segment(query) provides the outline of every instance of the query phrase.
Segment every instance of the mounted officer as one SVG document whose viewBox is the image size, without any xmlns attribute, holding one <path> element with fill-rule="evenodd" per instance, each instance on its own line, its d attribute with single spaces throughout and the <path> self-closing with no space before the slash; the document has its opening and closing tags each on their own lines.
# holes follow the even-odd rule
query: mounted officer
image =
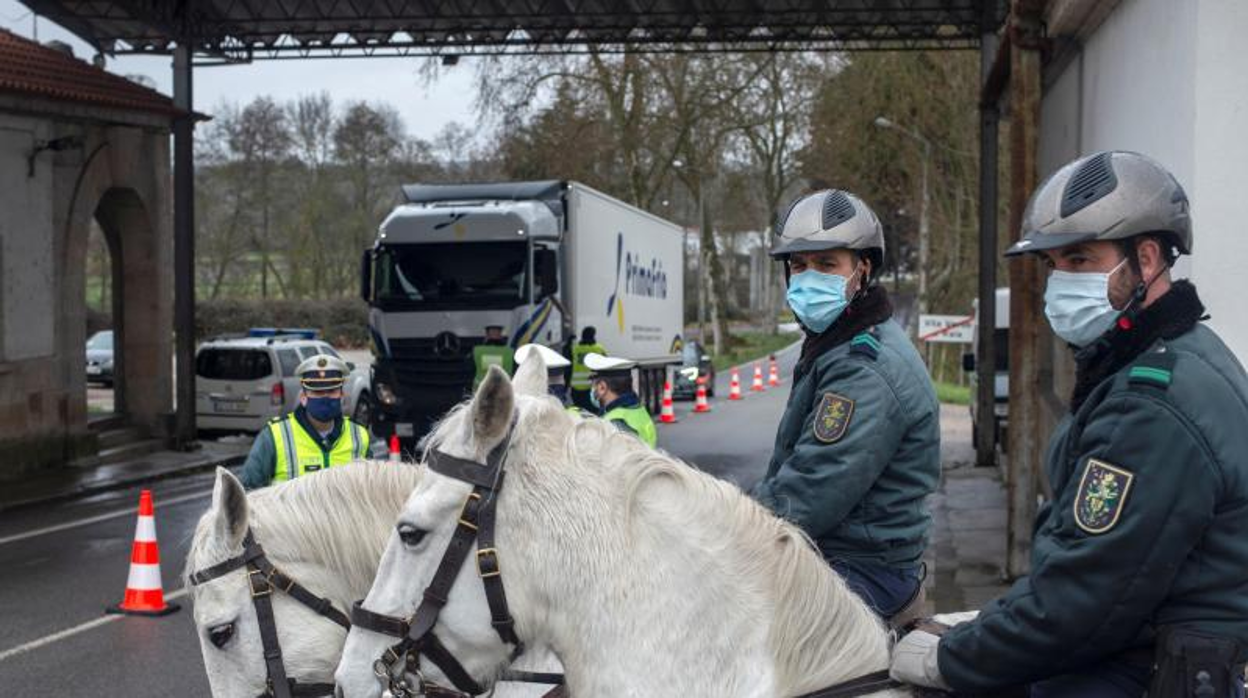
<svg viewBox="0 0 1248 698">
<path fill-rule="evenodd" d="M 592 353 L 585 356 L 584 362 L 590 371 L 590 399 L 595 411 L 621 431 L 633 434 L 652 448 L 657 445 L 657 430 L 648 411 L 634 391 L 632 373 L 637 364 L 630 360 Z"/>
<path fill-rule="evenodd" d="M 1242 672 L 1248 644 L 1248 375 L 1218 336 L 1204 324 L 1205 310 L 1192 283 L 1170 278 L 1176 256 L 1193 251 L 1188 198 L 1171 173 L 1142 154 L 1114 151 L 1083 157 L 1055 172 L 1034 194 L 1023 220 L 1023 237 L 1006 255 L 1037 254 L 1051 270 L 1045 292 L 1045 311 L 1052 329 L 1075 350 L 1076 379 L 1068 413 L 1051 438 L 1046 467 L 1054 498 L 1040 510 L 1035 528 L 1030 574 L 982 610 L 975 621 L 957 625 L 942 636 L 917 630 L 900 641 L 891 669 L 895 679 L 976 693 L 1029 683 L 1032 697 L 1224 697 L 1242 694 Z"/>
<path fill-rule="evenodd" d="M 931 522 L 924 498 L 936 489 L 940 474 L 938 403 L 926 369 L 902 328 L 891 320 L 892 308 L 885 290 L 875 283 L 884 259 L 884 239 L 878 218 L 862 200 L 842 190 L 826 190 L 797 199 L 781 220 L 772 256 L 783 261 L 788 285 L 787 299 L 806 335 L 767 473 L 750 494 L 776 514 L 799 525 L 815 542 L 828 562 L 880 617 L 888 619 L 917 604 L 924 575 L 921 564 Z"/>
<path fill-rule="evenodd" d="M 259 433 L 245 462 L 241 479 L 247 489 L 262 487 L 365 457 L 369 453 L 370 437 L 367 429 L 354 423 L 342 413 L 343 387 L 349 368 L 345 361 L 330 355 L 316 355 L 305 360 L 295 369 L 301 383 L 300 404 L 292 413 L 270 420 L 266 428 Z"/>
</svg>

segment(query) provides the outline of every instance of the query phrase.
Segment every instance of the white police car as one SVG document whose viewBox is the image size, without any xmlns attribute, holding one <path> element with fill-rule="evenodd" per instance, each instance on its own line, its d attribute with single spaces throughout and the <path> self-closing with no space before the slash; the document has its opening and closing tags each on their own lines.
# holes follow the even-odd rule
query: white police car
<svg viewBox="0 0 1248 698">
<path fill-rule="evenodd" d="M 291 411 L 297 406 L 300 387 L 295 370 L 304 359 L 321 354 L 342 358 L 333 347 L 318 338 L 316 330 L 275 328 L 253 328 L 247 335 L 214 338 L 201 344 L 195 355 L 197 428 L 207 431 L 237 431 L 258 432 L 272 418 Z M 372 408 L 368 369 L 347 362 L 351 370 L 344 386 L 344 413 L 366 427 L 370 424 Z"/>
</svg>

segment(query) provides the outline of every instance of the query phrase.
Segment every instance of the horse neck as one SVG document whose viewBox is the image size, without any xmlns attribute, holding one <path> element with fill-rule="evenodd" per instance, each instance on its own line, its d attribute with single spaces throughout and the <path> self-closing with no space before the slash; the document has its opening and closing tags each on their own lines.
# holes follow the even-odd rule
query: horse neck
<svg viewBox="0 0 1248 698">
<path fill-rule="evenodd" d="M 366 595 L 375 576 L 381 555 L 405 497 L 415 484 L 409 473 L 368 473 L 353 464 L 356 474 L 327 472 L 316 477 L 339 477 L 346 490 L 324 498 L 313 497 L 280 501 L 267 497 L 253 497 L 251 501 L 251 524 L 257 540 L 262 546 L 271 562 L 313 593 L 330 599 L 341 609 L 350 609 L 350 604 Z"/>
<path fill-rule="evenodd" d="M 578 693 L 611 694 L 610 681 L 651 682 L 649 689 L 663 693 L 714 691 L 724 695 L 795 694 L 887 667 L 887 639 L 882 626 L 813 551 L 794 529 L 790 543 L 802 547 L 784 560 L 798 567 L 787 588 L 774 583 L 774 573 L 744 539 L 743 529 L 755 522 L 726 522 L 723 511 L 689 499 L 694 495 L 678 481 L 653 480 L 634 498 L 629 497 L 628 467 L 641 467 L 655 452 L 638 452 L 637 462 L 590 468 L 578 463 L 562 463 L 518 479 L 511 503 L 518 515 L 500 519 L 500 542 L 516 548 L 515 560 L 508 559 L 519 579 L 507 581 L 522 588 L 517 613 L 519 626 L 556 650 L 565 666 Z M 800 621 L 812 608 L 829 609 L 826 619 Z M 699 515 L 671 517 L 669 506 Z M 728 497 L 743 497 L 734 487 Z"/>
</svg>

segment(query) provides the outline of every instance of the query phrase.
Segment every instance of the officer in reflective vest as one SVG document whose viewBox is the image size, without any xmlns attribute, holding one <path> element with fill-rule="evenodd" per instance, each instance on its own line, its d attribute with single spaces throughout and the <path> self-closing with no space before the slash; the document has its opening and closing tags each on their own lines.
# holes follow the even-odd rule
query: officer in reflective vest
<svg viewBox="0 0 1248 698">
<path fill-rule="evenodd" d="M 508 346 L 503 335 L 503 327 L 498 325 L 486 326 L 486 335 L 483 343 L 473 348 L 473 357 L 475 369 L 475 375 L 473 385 L 474 390 L 484 378 L 491 365 L 497 365 L 510 375 L 514 372 L 514 350 Z"/>
<path fill-rule="evenodd" d="M 567 387 L 565 380 L 565 372 L 570 363 L 568 359 L 557 352 L 545 346 L 537 344 L 527 344 L 518 348 L 515 353 L 515 358 L 517 365 L 522 365 L 539 356 L 547 370 L 547 377 L 548 393 L 566 406 L 570 405 Z"/>
<path fill-rule="evenodd" d="M 350 368 L 343 360 L 329 355 L 317 355 L 304 360 L 295 371 L 301 382 L 300 404 L 292 413 L 272 419 L 258 435 L 244 465 L 241 479 L 247 489 L 262 487 L 366 457 L 369 451 L 370 439 L 368 430 L 354 423 L 342 414 L 343 385 Z"/>
<path fill-rule="evenodd" d="M 580 342 L 572 348 L 572 374 L 571 383 L 572 403 L 583 410 L 590 411 L 597 411 L 590 399 L 590 391 L 591 385 L 590 378 L 591 370 L 585 365 L 585 359 L 588 354 L 595 353 L 603 356 L 607 353 L 605 347 L 596 341 L 596 327 L 587 325 L 582 331 Z"/>
<path fill-rule="evenodd" d="M 651 416 L 634 391 L 632 373 L 637 364 L 630 360 L 604 356 L 595 352 L 585 356 L 585 364 L 590 370 L 590 398 L 596 411 L 621 431 L 635 435 L 652 448 L 657 445 L 657 432 Z"/>
</svg>

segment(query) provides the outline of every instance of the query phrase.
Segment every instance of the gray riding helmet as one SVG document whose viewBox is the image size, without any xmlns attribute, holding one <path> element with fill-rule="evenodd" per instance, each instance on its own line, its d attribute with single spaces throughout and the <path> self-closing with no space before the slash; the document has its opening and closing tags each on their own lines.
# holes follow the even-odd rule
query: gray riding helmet
<svg viewBox="0 0 1248 698">
<path fill-rule="evenodd" d="M 1064 166 L 1043 182 L 1033 195 L 1023 216 L 1023 237 L 1005 252 L 1005 257 L 1054 249 L 1083 242 L 1124 240 L 1142 234 L 1156 234 L 1167 238 L 1183 254 L 1191 254 L 1192 238 L 1189 202 L 1183 188 L 1169 171 L 1148 156 L 1126 151 L 1103 151 L 1076 160 Z"/>
<path fill-rule="evenodd" d="M 840 190 L 830 189 L 803 196 L 793 202 L 779 220 L 776 229 L 778 233 L 770 253 L 773 258 L 787 261 L 790 255 L 796 252 L 808 252 L 835 249 L 859 250 L 870 253 L 874 274 L 878 273 L 883 265 L 885 242 L 881 224 L 871 208 L 855 195 Z"/>
</svg>

